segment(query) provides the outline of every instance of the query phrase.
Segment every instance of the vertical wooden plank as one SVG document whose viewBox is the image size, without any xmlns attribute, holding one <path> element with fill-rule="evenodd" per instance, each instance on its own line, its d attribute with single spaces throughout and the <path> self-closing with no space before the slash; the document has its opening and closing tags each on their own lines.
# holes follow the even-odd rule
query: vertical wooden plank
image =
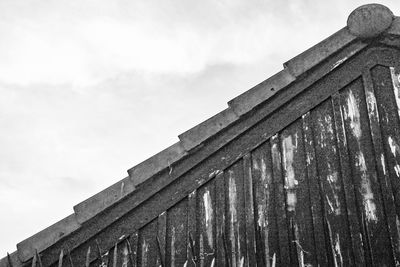
<svg viewBox="0 0 400 267">
<path fill-rule="evenodd" d="M 138 265 L 143 267 L 148 266 L 150 267 L 157 266 L 157 262 L 159 259 L 158 253 L 157 234 L 158 230 L 157 227 L 158 221 L 159 220 L 155 219 L 140 229 L 139 236 L 138 262 Z"/>
<path fill-rule="evenodd" d="M 317 259 L 317 265 L 322 266 L 328 266 L 327 249 L 325 243 L 325 232 L 324 225 L 325 223 L 323 206 L 320 204 L 324 202 L 323 201 L 321 195 L 320 186 L 320 182 L 318 178 L 318 174 L 317 170 L 314 139 L 313 135 L 314 135 L 311 125 L 310 117 L 310 113 L 306 113 L 306 114 L 302 116 L 304 143 L 306 159 L 306 172 L 309 189 L 310 203 L 312 218 L 313 232 L 314 242 L 316 250 L 315 251 Z"/>
<path fill-rule="evenodd" d="M 138 253 L 139 237 L 139 233 L 138 231 L 134 231 L 127 240 L 129 255 L 130 253 L 130 265 L 131 267 L 135 267 L 139 265 L 137 265 Z"/>
<path fill-rule="evenodd" d="M 362 81 L 363 80 L 359 79 L 349 85 L 341 94 L 341 101 L 344 117 L 345 127 L 348 139 L 349 156 L 352 167 L 353 180 L 357 188 L 356 193 L 359 202 L 360 210 L 366 230 L 366 236 L 371 255 L 371 260 L 373 265 L 382 266 L 387 266 L 394 265 L 393 258 L 382 199 L 381 190 L 377 176 L 373 150 L 369 128 L 369 122 Z"/>
<path fill-rule="evenodd" d="M 395 218 L 390 218 L 388 219 L 396 221 L 397 235 L 400 235 L 400 153 L 400 131 L 399 104 L 400 87 L 398 70 L 381 66 L 377 66 L 370 70 L 378 108 L 379 121 L 382 137 L 382 142 L 384 153 L 384 158 L 381 163 L 384 167 L 384 170 L 389 177 L 390 183 L 392 190 L 392 197 L 394 200 L 396 212 Z M 399 244 L 400 240 L 396 240 L 395 243 Z M 398 249 L 395 254 L 399 253 Z"/>
<path fill-rule="evenodd" d="M 196 242 L 197 232 L 196 217 L 197 219 L 197 191 L 195 190 L 189 194 L 188 199 L 188 206 L 187 217 L 188 221 L 187 234 L 187 259 L 186 266 L 196 266 L 198 257 L 196 246 L 198 245 L 194 242 Z"/>
<path fill-rule="evenodd" d="M 302 128 L 302 120 L 297 120 L 281 132 L 282 162 L 282 166 L 284 181 L 284 187 L 286 195 L 287 213 L 290 228 L 289 235 L 292 251 L 292 258 L 296 258 L 298 266 L 317 266 L 317 261 L 314 243 L 311 211 L 310 207 L 309 188 L 305 170 L 306 166 Z M 296 264 L 295 259 L 292 264 Z"/>
<path fill-rule="evenodd" d="M 59 256 L 58 267 L 62 267 L 63 265 L 63 261 L 64 251 L 62 248 Z"/>
<path fill-rule="evenodd" d="M 279 238 L 278 233 L 277 218 L 275 211 L 275 203 L 274 186 L 272 174 L 272 170 L 271 147 L 269 142 L 266 142 L 252 152 L 252 174 L 254 193 L 254 199 L 255 203 L 254 208 L 256 230 L 257 264 L 259 266 L 273 266 L 273 261 L 280 263 Z"/>
<path fill-rule="evenodd" d="M 326 244 L 328 255 L 329 265 L 336 266 L 352 266 L 354 265 L 351 239 L 347 215 L 347 205 L 343 185 L 343 179 L 341 171 L 337 146 L 333 112 L 331 102 L 332 101 L 328 100 L 321 104 L 311 112 L 312 127 L 314 131 L 315 149 L 317 164 L 317 169 L 320 181 L 320 188 L 323 199 L 323 206 L 325 221 L 324 227 Z"/>
<path fill-rule="evenodd" d="M 243 169 L 243 162 L 240 160 L 233 165 L 225 172 L 227 181 L 227 206 L 227 233 L 228 245 L 231 255 L 231 266 L 243 266 L 245 261 L 246 251 L 245 220 L 244 212 Z"/>
<path fill-rule="evenodd" d="M 368 251 L 365 247 L 365 243 L 361 234 L 363 230 L 363 225 L 360 220 L 359 215 L 359 209 L 355 193 L 356 189 L 353 180 L 348 151 L 348 147 L 343 115 L 343 112 L 341 108 L 340 98 L 340 94 L 338 93 L 332 96 L 331 101 L 333 109 L 334 119 L 336 135 L 336 139 L 338 150 L 340 170 L 344 191 L 346 203 L 346 209 L 349 226 L 349 233 L 351 240 L 354 262 L 358 266 L 366 265 L 368 261 L 364 260 L 366 256 L 365 251 Z"/>
<path fill-rule="evenodd" d="M 253 188 L 252 173 L 251 154 L 247 154 L 243 157 L 244 179 L 244 199 L 245 205 L 246 227 L 246 247 L 247 255 L 245 259 L 245 266 L 256 266 L 256 255 L 255 248 L 256 250 L 255 237 L 255 230 L 254 211 Z"/>
<path fill-rule="evenodd" d="M 116 242 L 114 247 L 113 250 L 113 260 L 112 265 L 113 267 L 117 267 L 118 259 L 118 242 Z"/>
<path fill-rule="evenodd" d="M 285 194 L 282 175 L 282 170 L 281 165 L 282 161 L 281 157 L 279 135 L 277 134 L 271 138 L 271 150 L 273 169 L 274 196 L 275 200 L 275 213 L 277 216 L 277 224 L 278 228 L 279 244 L 280 258 L 278 262 L 278 266 L 290 266 L 293 260 L 290 255 L 290 248 L 292 245 L 289 241 L 289 234 L 288 236 L 289 229 L 287 221 Z"/>
<path fill-rule="evenodd" d="M 215 202 L 214 179 L 212 179 L 197 190 L 197 205 L 198 209 L 197 216 L 198 214 L 197 221 L 198 238 L 197 240 L 199 251 L 199 266 L 210 266 L 213 261 L 215 262 L 215 250 L 214 246 L 215 230 L 215 215 L 214 211 L 215 207 Z"/>
<path fill-rule="evenodd" d="M 166 266 L 182 266 L 186 263 L 187 233 L 187 214 L 188 202 L 186 197 L 185 199 L 181 201 L 168 210 L 167 217 L 167 231 L 166 262 Z"/>
<path fill-rule="evenodd" d="M 89 267 L 90 263 L 90 257 L 91 251 L 91 247 L 89 246 L 86 253 L 85 266 L 85 267 Z"/>
<path fill-rule="evenodd" d="M 216 259 L 216 266 L 229 266 L 229 262 L 226 262 L 226 253 L 230 253 L 227 251 L 225 251 L 225 245 L 226 243 L 225 236 L 225 184 L 224 173 L 221 172 L 216 175 L 215 181 L 216 205 L 215 213 L 216 219 L 216 250 L 217 254 Z"/>
<path fill-rule="evenodd" d="M 380 122 L 377 103 L 373 86 L 373 83 L 370 71 L 368 70 L 363 73 L 364 94 L 365 94 L 371 134 L 375 155 L 375 163 L 377 167 L 377 171 L 380 187 L 381 185 L 382 197 L 384 203 L 387 225 L 390 235 L 390 241 L 395 262 L 400 264 L 400 236 L 397 230 L 397 224 L 398 218 L 395 209 L 395 202 L 392 191 L 389 173 L 386 169 L 386 157 L 384 152 L 383 141 L 380 128 Z M 394 86 L 400 81 L 394 77 L 396 76 L 394 70 L 391 70 L 391 74 Z"/>
<path fill-rule="evenodd" d="M 165 211 L 158 216 L 157 229 L 157 240 L 156 238 L 157 244 L 157 250 L 158 252 L 156 266 L 160 266 L 165 267 L 165 254 L 166 234 L 166 228 L 167 212 Z"/>
</svg>

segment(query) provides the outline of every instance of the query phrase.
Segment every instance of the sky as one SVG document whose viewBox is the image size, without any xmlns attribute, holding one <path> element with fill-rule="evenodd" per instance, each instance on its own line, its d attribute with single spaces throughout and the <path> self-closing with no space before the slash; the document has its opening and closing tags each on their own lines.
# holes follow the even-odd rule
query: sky
<svg viewBox="0 0 400 267">
<path fill-rule="evenodd" d="M 128 169 L 178 141 L 178 135 L 226 108 L 229 100 L 259 83 L 282 69 L 282 64 L 345 26 L 349 12 L 368 1 L 266 0 L 201 0 L 129 0 L 56 0 L 0 0 L 0 238 L 0 258 L 16 250 L 17 243 L 73 213 L 73 206 L 127 176 Z M 400 15 L 400 0 L 379 1 L 390 8 L 394 14 Z"/>
</svg>

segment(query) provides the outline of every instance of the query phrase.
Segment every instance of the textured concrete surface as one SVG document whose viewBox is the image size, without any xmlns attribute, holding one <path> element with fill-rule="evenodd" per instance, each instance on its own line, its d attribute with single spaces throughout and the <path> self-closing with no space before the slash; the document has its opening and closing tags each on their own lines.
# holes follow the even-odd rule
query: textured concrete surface
<svg viewBox="0 0 400 267">
<path fill-rule="evenodd" d="M 56 223 L 36 234 L 32 236 L 17 244 L 18 256 L 21 261 L 25 261 L 31 258 L 34 254 L 36 250 L 40 252 L 53 244 L 59 240 L 63 237 L 69 234 L 79 228 L 80 226 L 75 217 L 75 213 L 71 215 Z"/>
<path fill-rule="evenodd" d="M 378 4 L 367 4 L 359 7 L 352 12 L 349 16 L 347 21 L 347 25 L 350 32 L 354 35 L 360 38 L 370 38 L 375 37 L 381 34 L 391 26 L 394 16 L 390 9 L 385 6 Z"/>
</svg>

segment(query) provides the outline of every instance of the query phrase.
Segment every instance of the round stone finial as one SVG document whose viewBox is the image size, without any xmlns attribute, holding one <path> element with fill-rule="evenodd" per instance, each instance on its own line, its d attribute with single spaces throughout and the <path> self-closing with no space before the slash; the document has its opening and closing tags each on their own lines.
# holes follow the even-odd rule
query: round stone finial
<svg viewBox="0 0 400 267">
<path fill-rule="evenodd" d="M 354 35 L 360 38 L 370 38 L 378 36 L 390 27 L 394 18 L 394 16 L 390 9 L 383 5 L 377 4 L 369 4 L 358 7 L 348 16 L 347 25 L 350 32 Z"/>
</svg>

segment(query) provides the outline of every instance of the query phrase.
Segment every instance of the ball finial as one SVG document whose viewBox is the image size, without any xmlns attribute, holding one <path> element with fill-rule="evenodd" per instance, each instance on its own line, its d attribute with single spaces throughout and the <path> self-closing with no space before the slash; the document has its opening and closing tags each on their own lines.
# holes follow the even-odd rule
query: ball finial
<svg viewBox="0 0 400 267">
<path fill-rule="evenodd" d="M 394 18 L 394 16 L 390 9 L 385 6 L 378 4 L 368 4 L 359 7 L 352 12 L 349 16 L 347 21 L 347 25 L 350 32 L 354 35 L 360 38 L 372 38 L 378 36 L 390 27 Z"/>
</svg>

